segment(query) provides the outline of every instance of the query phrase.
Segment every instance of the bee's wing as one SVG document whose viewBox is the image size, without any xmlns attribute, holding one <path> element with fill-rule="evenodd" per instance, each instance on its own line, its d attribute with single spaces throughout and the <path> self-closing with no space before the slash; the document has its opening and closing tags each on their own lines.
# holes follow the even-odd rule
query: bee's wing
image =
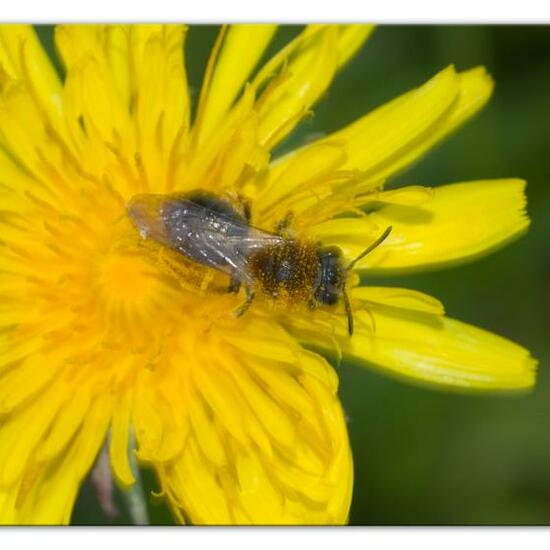
<svg viewBox="0 0 550 550">
<path fill-rule="evenodd" d="M 243 230 L 247 230 L 245 234 L 229 234 L 225 231 L 204 231 L 199 240 L 198 244 L 204 253 L 205 263 L 230 274 L 236 274 L 241 281 L 252 284 L 254 280 L 248 268 L 248 257 L 251 252 L 283 242 L 283 238 L 243 224 Z M 231 221 L 231 229 L 235 229 L 237 224 Z"/>
<path fill-rule="evenodd" d="M 282 237 L 265 232 L 249 225 L 235 216 L 229 211 L 219 211 L 193 201 L 184 196 L 169 200 L 160 195 L 147 194 L 134 197 L 128 207 L 129 216 L 144 238 L 150 238 L 177 251 L 191 260 L 230 274 L 236 273 L 240 280 L 251 284 L 253 280 L 248 269 L 248 258 L 251 252 L 283 241 Z"/>
<path fill-rule="evenodd" d="M 220 215 L 206 220 L 200 211 L 188 210 L 184 216 L 178 218 L 176 223 L 167 226 L 170 233 L 169 243 L 171 247 L 177 250 L 190 259 L 232 275 L 236 274 L 241 281 L 252 284 L 253 279 L 248 269 L 248 257 L 251 251 L 273 243 L 280 242 L 281 238 L 252 227 L 241 221 Z"/>
<path fill-rule="evenodd" d="M 245 251 L 241 246 L 242 240 L 227 238 L 218 234 L 205 234 L 201 244 L 205 254 L 206 261 L 210 266 L 228 273 L 237 275 L 239 280 L 251 284 L 253 280 L 248 270 L 247 255 Z"/>
<path fill-rule="evenodd" d="M 284 242 L 284 238 L 278 235 L 266 232 L 251 226 L 247 226 L 247 233 L 243 236 L 235 236 L 233 235 L 226 238 L 227 242 L 239 246 L 248 253 L 258 249 L 265 248 L 265 247 L 283 243 Z"/>
</svg>

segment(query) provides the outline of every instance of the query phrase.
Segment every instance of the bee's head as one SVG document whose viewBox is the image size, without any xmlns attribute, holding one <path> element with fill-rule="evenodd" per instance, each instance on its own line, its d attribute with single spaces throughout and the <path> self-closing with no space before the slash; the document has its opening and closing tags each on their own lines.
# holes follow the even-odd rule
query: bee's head
<svg viewBox="0 0 550 550">
<path fill-rule="evenodd" d="M 337 303 L 344 289 L 346 278 L 346 270 L 342 262 L 342 253 L 340 249 L 336 247 L 323 247 L 318 250 L 318 269 L 316 281 L 314 287 L 314 297 L 317 302 L 327 305 L 333 305 Z"/>
<path fill-rule="evenodd" d="M 353 316 L 351 305 L 346 289 L 346 283 L 348 274 L 359 260 L 363 258 L 382 243 L 387 238 L 393 228 L 389 226 L 376 241 L 369 246 L 345 267 L 342 262 L 342 253 L 340 249 L 336 247 L 321 247 L 318 252 L 318 272 L 316 282 L 314 289 L 314 297 L 316 301 L 322 304 L 331 305 L 336 304 L 342 296 L 343 298 L 348 321 L 348 332 L 350 336 L 353 334 L 354 327 Z"/>
</svg>

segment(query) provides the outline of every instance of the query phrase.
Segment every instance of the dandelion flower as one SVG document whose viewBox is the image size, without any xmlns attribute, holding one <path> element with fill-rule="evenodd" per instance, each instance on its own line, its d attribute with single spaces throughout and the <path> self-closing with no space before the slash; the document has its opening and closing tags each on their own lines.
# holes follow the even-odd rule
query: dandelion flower
<svg viewBox="0 0 550 550">
<path fill-rule="evenodd" d="M 445 317 L 440 301 L 412 290 L 360 286 L 358 274 L 404 272 L 469 260 L 496 248 L 526 230 L 524 181 L 513 179 L 456 183 L 432 189 L 416 186 L 384 191 L 384 181 L 411 163 L 478 111 L 490 97 L 493 84 L 482 67 L 460 72 L 449 66 L 426 82 L 339 131 L 276 159 L 270 154 L 307 114 L 328 88 L 335 74 L 357 51 L 372 31 L 371 26 L 310 25 L 259 69 L 258 64 L 275 32 L 273 25 L 238 25 L 221 31 L 208 62 L 196 112 L 192 118 L 184 55 L 185 27 L 176 25 L 60 26 L 54 38 L 66 75 L 60 79 L 30 26 L 0 26 L 0 297 L 0 520 L 4 523 L 45 524 L 68 523 L 79 487 L 108 437 L 111 468 L 120 487 L 129 488 L 135 482 L 128 454 L 129 432 L 134 430 L 138 461 L 155 470 L 161 491 L 179 520 L 206 524 L 345 523 L 352 494 L 353 463 L 338 393 L 338 377 L 324 356 L 332 354 L 417 381 L 476 390 L 521 390 L 534 384 L 534 361 L 526 350 L 505 339 Z M 253 225 L 270 229 L 291 210 L 293 230 L 303 238 L 337 245 L 351 261 L 390 224 L 394 229 L 384 243 L 358 263 L 349 286 L 355 318 L 355 334 L 349 338 L 344 308 L 285 308 L 260 298 L 240 319 L 231 315 L 242 297 L 215 290 L 220 274 L 206 269 L 180 277 L 160 249 L 143 241 L 127 215 L 127 203 L 138 193 L 167 193 L 197 189 L 238 194 L 250 201 Z"/>
</svg>

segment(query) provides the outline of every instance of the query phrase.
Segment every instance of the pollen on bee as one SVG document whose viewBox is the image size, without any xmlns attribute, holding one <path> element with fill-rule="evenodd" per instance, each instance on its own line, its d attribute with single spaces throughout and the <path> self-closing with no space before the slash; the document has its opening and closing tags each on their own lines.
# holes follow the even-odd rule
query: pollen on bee
<svg viewBox="0 0 550 550">
<path fill-rule="evenodd" d="M 255 279 L 259 284 L 263 292 L 278 300 L 283 299 L 290 303 L 306 302 L 311 296 L 313 285 L 318 275 L 317 271 L 318 265 L 317 249 L 312 243 L 293 240 L 287 240 L 282 243 L 266 247 L 251 255 L 249 259 L 249 265 Z"/>
</svg>

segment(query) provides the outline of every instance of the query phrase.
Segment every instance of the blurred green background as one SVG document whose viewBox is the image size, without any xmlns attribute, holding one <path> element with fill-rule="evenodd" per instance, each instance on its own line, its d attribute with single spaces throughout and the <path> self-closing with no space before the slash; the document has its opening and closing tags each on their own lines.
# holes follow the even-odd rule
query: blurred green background
<svg viewBox="0 0 550 550">
<path fill-rule="evenodd" d="M 435 273 L 372 281 L 417 289 L 442 299 L 449 315 L 496 332 L 526 346 L 540 362 L 538 383 L 533 393 L 519 396 L 461 395 L 409 386 L 377 373 L 345 364 L 340 367 L 341 397 L 348 416 L 355 466 L 355 484 L 350 523 L 358 525 L 495 524 L 550 524 L 550 183 L 550 27 L 546 26 L 380 26 L 358 55 L 337 77 L 331 89 L 316 108 L 315 116 L 300 127 L 283 147 L 288 148 L 345 125 L 376 106 L 420 84 L 452 62 L 460 71 L 483 63 L 497 81 L 493 99 L 479 115 L 414 166 L 395 179 L 395 183 L 434 185 L 474 179 L 522 176 L 530 182 L 527 189 L 532 227 L 527 235 L 502 250 L 475 263 Z M 187 59 L 193 98 L 197 98 L 204 66 L 218 27 L 192 25 L 188 37 Z M 122 514 L 114 523 L 102 514 L 89 483 L 83 486 L 73 517 L 74 524 L 128 523 L 123 501 L 117 496 Z M 150 522 L 168 524 L 173 522 L 166 506 L 149 501 Z M 272 52 L 297 33 L 301 28 L 286 26 L 277 33 Z M 52 53 L 52 27 L 42 26 L 37 29 L 45 45 Z M 143 471 L 145 486 L 156 490 L 152 474 Z"/>
</svg>

